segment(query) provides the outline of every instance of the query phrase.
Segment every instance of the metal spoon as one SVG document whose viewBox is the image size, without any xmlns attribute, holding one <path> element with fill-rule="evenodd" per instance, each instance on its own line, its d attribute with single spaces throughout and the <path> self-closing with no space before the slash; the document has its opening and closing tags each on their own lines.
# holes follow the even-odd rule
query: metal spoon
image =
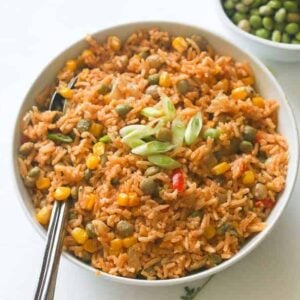
<svg viewBox="0 0 300 300">
<path fill-rule="evenodd" d="M 62 250 L 62 245 L 64 234 L 64 227 L 66 222 L 69 205 L 68 201 L 59 202 L 55 201 L 52 211 L 49 225 L 47 235 L 46 247 L 45 250 L 41 269 L 37 287 L 34 299 L 37 300 L 49 300 L 54 299 L 54 294 L 59 263 L 60 259 L 60 255 Z M 49 110 L 65 112 L 67 102 L 59 93 L 55 92 L 52 97 L 49 106 Z M 70 82 L 68 86 L 70 88 L 74 87 L 77 78 L 75 76 Z"/>
</svg>

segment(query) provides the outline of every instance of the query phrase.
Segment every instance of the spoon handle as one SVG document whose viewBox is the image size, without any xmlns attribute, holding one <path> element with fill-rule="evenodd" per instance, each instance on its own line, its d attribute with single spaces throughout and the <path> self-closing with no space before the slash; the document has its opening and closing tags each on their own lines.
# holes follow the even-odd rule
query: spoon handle
<svg viewBox="0 0 300 300">
<path fill-rule="evenodd" d="M 68 201 L 60 202 L 56 201 L 53 207 L 49 226 L 47 235 L 47 239 L 45 251 L 42 266 L 34 299 L 37 300 L 50 300 L 54 298 L 54 293 L 61 251 L 62 251 L 62 245 L 64 234 L 64 226 L 66 221 L 68 208 Z"/>
</svg>

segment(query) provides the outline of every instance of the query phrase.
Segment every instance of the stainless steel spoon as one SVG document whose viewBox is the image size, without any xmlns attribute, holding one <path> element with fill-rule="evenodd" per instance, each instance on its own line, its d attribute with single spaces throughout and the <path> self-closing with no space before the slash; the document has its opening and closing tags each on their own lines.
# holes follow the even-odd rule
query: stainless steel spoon
<svg viewBox="0 0 300 300">
<path fill-rule="evenodd" d="M 67 217 L 69 205 L 68 201 L 59 202 L 55 200 L 52 210 L 51 217 L 47 233 L 47 237 L 46 246 L 44 254 L 43 261 L 34 300 L 49 300 L 54 299 L 54 294 L 58 269 L 64 234 L 64 229 Z M 67 102 L 59 93 L 55 92 L 53 95 L 49 106 L 49 110 L 61 111 L 64 112 Z M 74 87 L 77 78 L 73 78 L 70 82 L 68 86 L 70 88 Z"/>
</svg>

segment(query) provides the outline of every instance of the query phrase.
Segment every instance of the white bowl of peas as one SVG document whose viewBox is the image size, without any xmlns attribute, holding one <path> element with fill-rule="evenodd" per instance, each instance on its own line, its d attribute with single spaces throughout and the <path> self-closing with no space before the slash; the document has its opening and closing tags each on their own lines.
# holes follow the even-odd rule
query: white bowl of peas
<svg viewBox="0 0 300 300">
<path fill-rule="evenodd" d="M 216 0 L 219 14 L 223 22 L 232 33 L 244 43 L 241 45 L 259 56 L 271 59 L 289 62 L 300 61 L 300 0 Z"/>
</svg>

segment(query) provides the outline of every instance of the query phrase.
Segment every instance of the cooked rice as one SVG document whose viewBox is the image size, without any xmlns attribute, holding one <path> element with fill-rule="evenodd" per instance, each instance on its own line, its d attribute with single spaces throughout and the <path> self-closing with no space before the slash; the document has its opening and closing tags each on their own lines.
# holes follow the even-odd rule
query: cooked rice
<svg viewBox="0 0 300 300">
<path fill-rule="evenodd" d="M 244 100 L 234 100 L 231 96 L 231 90 L 237 87 L 245 86 L 244 79 L 254 76 L 247 62 L 236 62 L 230 57 L 217 54 L 204 40 L 199 44 L 195 38 L 187 38 L 189 48 L 182 54 L 171 47 L 172 37 L 166 32 L 153 29 L 133 33 L 123 44 L 120 50 L 112 50 L 112 38 L 101 44 L 88 36 L 90 55 L 82 55 L 76 60 L 81 66 L 74 72 L 64 67 L 57 77 L 56 89 L 66 85 L 74 75 L 79 76 L 64 116 L 58 116 L 57 112 L 47 110 L 53 88 L 48 88 L 37 98 L 37 104 L 24 117 L 21 129 L 24 141 L 34 142 L 34 148 L 27 156 L 19 156 L 20 174 L 25 179 L 32 166 L 40 166 L 41 176 L 49 178 L 52 182 L 48 189 L 40 190 L 35 187 L 29 189 L 37 212 L 44 207 L 53 207 L 53 193 L 58 186 L 79 187 L 78 200 L 73 202 L 66 228 L 65 249 L 94 267 L 110 274 L 135 278 L 158 279 L 177 278 L 212 267 L 236 254 L 247 240 L 265 228 L 265 220 L 272 210 L 255 199 L 252 188 L 243 184 L 240 179 L 246 169 L 255 172 L 255 181 L 266 185 L 268 201 L 276 202 L 276 195 L 284 189 L 288 157 L 288 149 L 285 139 L 276 132 L 278 103 L 271 99 L 265 99 L 263 108 L 253 105 L 252 98 L 256 93 L 252 85 L 250 97 Z M 172 76 L 172 87 L 160 87 L 176 106 L 178 116 L 186 123 L 198 110 L 202 113 L 204 129 L 218 126 L 221 132 L 218 140 L 199 138 L 193 145 L 178 147 L 168 154 L 182 164 L 185 175 L 185 188 L 182 193 L 171 188 L 171 171 L 163 170 L 152 177 L 162 185 L 158 200 L 141 192 L 140 185 L 144 172 L 152 163 L 131 153 L 129 148 L 121 141 L 119 130 L 129 124 L 146 123 L 146 119 L 139 114 L 142 108 L 156 105 L 158 101 L 145 94 L 148 75 L 165 70 Z M 76 128 L 77 122 L 84 118 L 101 124 L 112 141 L 105 147 L 105 156 L 88 181 L 84 180 L 85 161 L 97 139 L 89 132 L 80 133 Z M 85 228 L 86 224 L 94 220 L 101 221 L 96 229 L 97 250 L 90 255 L 71 235 L 72 228 L 78 227 Z M 110 241 L 117 238 L 116 225 L 121 220 L 128 220 L 134 227 L 134 235 L 138 242 L 127 249 L 123 247 L 119 252 L 111 251 Z M 227 152 L 231 140 L 241 138 L 246 123 L 258 129 L 253 151 L 248 154 Z M 127 193 L 136 192 L 140 200 L 140 205 L 133 207 L 119 207 L 116 201 L 119 192 Z M 213 164 L 212 153 L 222 155 L 217 160 L 230 162 L 230 170 L 222 176 L 214 176 L 211 171 Z M 150 67 L 148 62 L 138 54 L 147 51 L 158 54 L 164 62 L 158 71 Z M 75 140 L 70 144 L 58 144 L 46 138 L 49 131 L 72 135 Z M 177 80 L 189 78 L 192 90 L 183 96 L 174 87 Z M 114 108 L 121 103 L 128 103 L 133 108 L 124 118 L 120 118 Z M 100 83 L 109 83 L 114 82 L 114 90 L 107 96 L 97 94 Z M 85 209 L 86 198 L 91 192 L 97 195 L 92 210 Z M 218 231 L 212 238 L 207 238 L 205 231 L 210 226 Z M 262 152 L 267 156 L 267 161 L 260 161 L 259 156 Z M 114 186 L 110 181 L 116 177 L 119 181 L 119 186 Z M 200 211 L 199 217 L 190 215 L 196 211 Z M 224 121 L 224 115 L 230 118 Z"/>
</svg>

